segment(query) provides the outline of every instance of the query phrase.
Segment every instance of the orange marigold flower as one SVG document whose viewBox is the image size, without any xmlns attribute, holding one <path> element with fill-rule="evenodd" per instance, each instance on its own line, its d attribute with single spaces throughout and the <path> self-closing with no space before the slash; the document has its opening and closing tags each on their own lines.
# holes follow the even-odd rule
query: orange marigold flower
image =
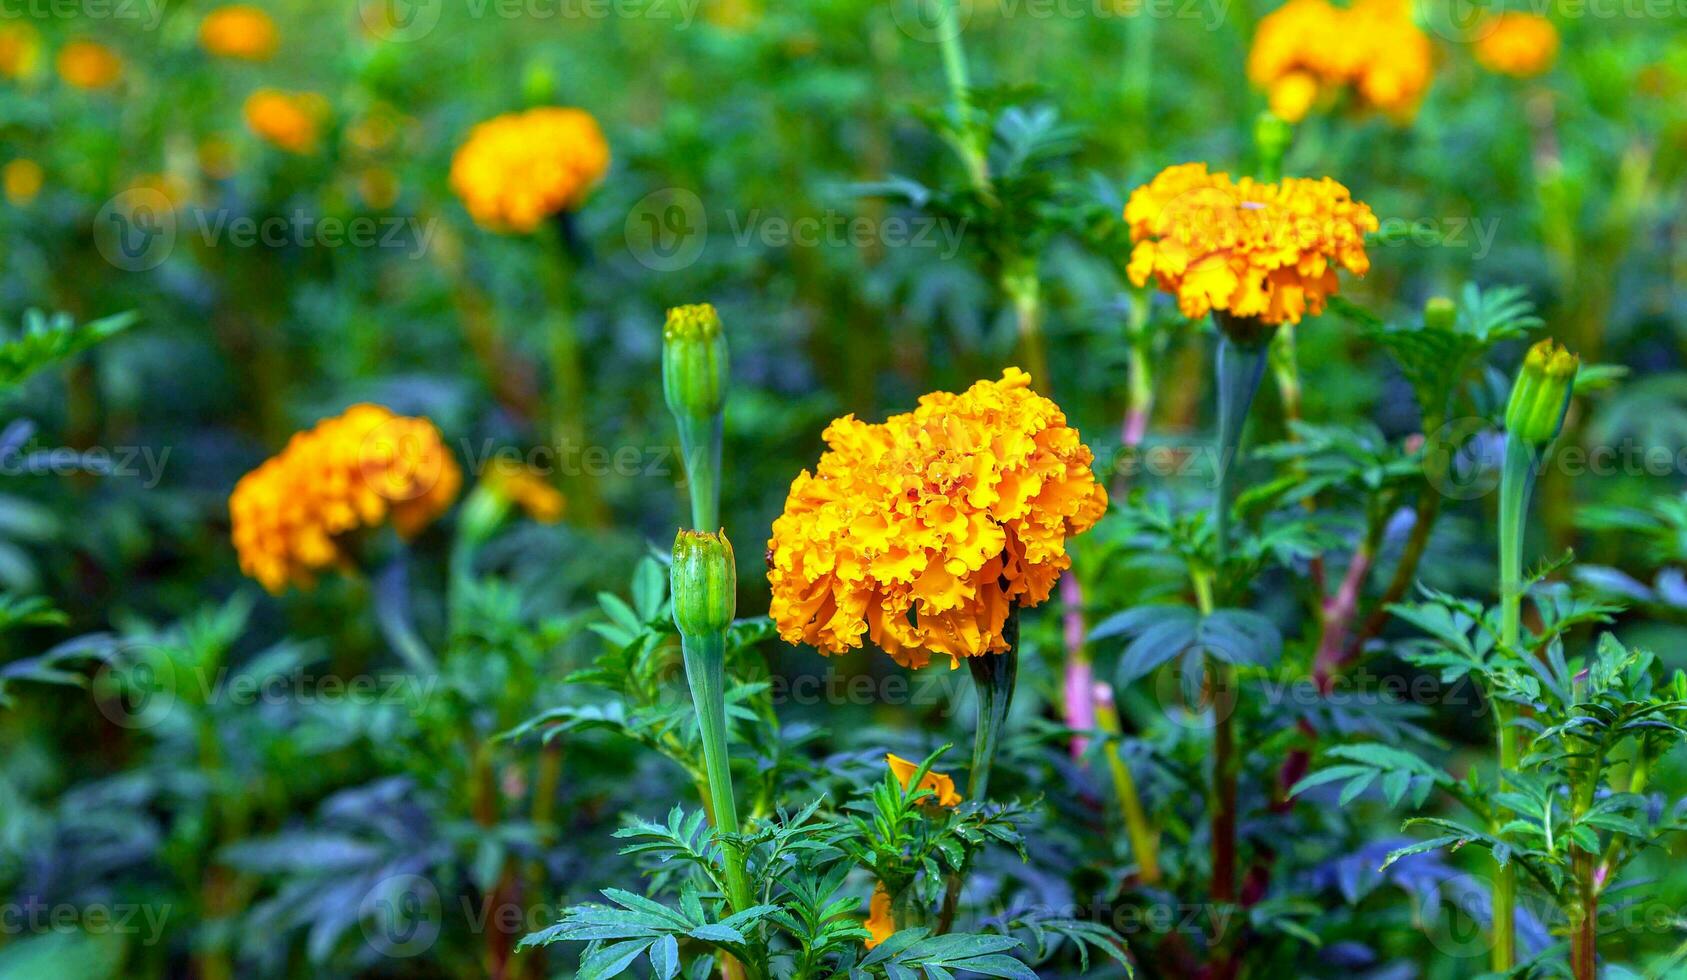
<svg viewBox="0 0 1687 980">
<path fill-rule="evenodd" d="M 1328 296 L 1338 292 L 1337 266 L 1362 277 L 1369 269 L 1363 234 L 1378 230 L 1378 219 L 1367 205 L 1353 200 L 1347 188 L 1332 179 L 1287 178 L 1280 182 L 1234 181 L 1225 173 L 1209 173 L 1204 162 L 1171 166 L 1132 193 L 1124 212 L 1135 245 L 1128 268 L 1129 278 L 1139 287 L 1153 277 L 1161 289 L 1177 298 L 1180 310 L 1191 319 L 1217 310 L 1271 324 L 1298 323 L 1304 314 L 1320 314 Z"/>
<path fill-rule="evenodd" d="M 291 583 L 309 586 L 319 570 L 349 564 L 348 539 L 357 532 L 390 522 L 401 536 L 413 537 L 445 511 L 457 495 L 462 479 L 461 470 L 443 443 L 436 427 L 428 419 L 399 416 L 381 406 L 360 403 L 306 431 L 295 434 L 284 451 L 240 479 L 229 499 L 233 539 L 243 571 L 277 594 Z"/>
<path fill-rule="evenodd" d="M 0 25 L 0 76 L 15 79 L 32 75 L 38 65 L 40 50 L 39 36 L 34 27 L 26 23 Z"/>
<path fill-rule="evenodd" d="M 606 172 L 610 161 L 609 147 L 595 118 L 579 108 L 546 107 L 500 116 L 475 126 L 453 159 L 449 183 L 479 225 L 497 231 L 530 232 L 552 214 L 578 207 Z"/>
<path fill-rule="evenodd" d="M 1489 71 L 1521 78 L 1536 76 L 1549 70 L 1555 61 L 1559 43 L 1558 33 L 1552 22 L 1544 16 L 1529 13 L 1507 12 L 1490 18 L 1481 25 L 1475 45 L 1475 55 L 1478 62 Z"/>
<path fill-rule="evenodd" d="M 1249 54 L 1247 72 L 1252 83 L 1267 92 L 1273 112 L 1291 122 L 1299 122 L 1321 95 L 1350 91 L 1362 106 L 1384 112 L 1399 121 L 1410 121 L 1431 81 L 1433 52 L 1428 38 L 1411 20 L 1409 5 L 1399 0 L 1356 0 L 1350 7 L 1335 7 L 1326 0 L 1291 0 L 1261 20 Z"/>
<path fill-rule="evenodd" d="M 882 883 L 876 883 L 869 907 L 869 914 L 864 925 L 871 935 L 864 943 L 865 947 L 870 950 L 891 937 L 897 931 L 892 912 L 891 897 Z"/>
<path fill-rule="evenodd" d="M 223 57 L 254 61 L 265 61 L 271 58 L 278 48 L 279 36 L 275 23 L 269 15 L 260 8 L 243 4 L 232 4 L 217 8 L 205 16 L 200 25 L 199 38 L 202 47 L 211 54 Z"/>
<path fill-rule="evenodd" d="M 944 807 L 953 807 L 960 804 L 963 798 L 957 791 L 953 780 L 949 775 L 928 771 L 919 784 L 918 788 L 931 791 L 933 795 L 929 801 Z M 913 776 L 919 768 L 919 764 L 893 754 L 887 754 L 886 758 L 887 766 L 906 792 Z"/>
<path fill-rule="evenodd" d="M 123 62 L 113 50 L 99 43 L 90 41 L 76 41 L 66 45 L 60 50 L 56 62 L 58 74 L 67 84 L 86 90 L 103 89 L 116 85 L 123 73 Z"/>
<path fill-rule="evenodd" d="M 251 131 L 274 146 L 296 154 L 308 154 L 316 148 L 320 121 L 326 113 L 326 104 L 322 97 L 314 93 L 291 93 L 273 89 L 260 89 L 249 96 L 244 105 L 245 120 Z"/>
<path fill-rule="evenodd" d="M 497 497 L 521 508 L 534 521 L 545 524 L 555 524 L 560 520 L 565 510 L 566 500 L 562 493 L 533 469 L 514 459 L 496 456 L 481 472 L 481 479 Z"/>
<path fill-rule="evenodd" d="M 773 524 L 768 556 L 772 617 L 786 641 L 808 643 L 828 654 L 862 646 L 864 634 L 906 667 L 923 667 L 933 652 L 959 659 L 1007 650 L 1003 629 L 1011 606 L 1032 607 L 1045 600 L 1060 573 L 1070 565 L 1065 540 L 1093 526 L 1106 509 L 1106 494 L 1091 472 L 1092 455 L 1055 403 L 1033 392 L 1029 375 L 1009 367 L 999 381 L 979 381 L 963 394 L 935 393 L 924 396 L 915 410 L 873 425 L 848 416 L 835 420 L 822 435 L 829 448 L 812 474 L 805 469 L 791 485 L 783 514 Z"/>
</svg>

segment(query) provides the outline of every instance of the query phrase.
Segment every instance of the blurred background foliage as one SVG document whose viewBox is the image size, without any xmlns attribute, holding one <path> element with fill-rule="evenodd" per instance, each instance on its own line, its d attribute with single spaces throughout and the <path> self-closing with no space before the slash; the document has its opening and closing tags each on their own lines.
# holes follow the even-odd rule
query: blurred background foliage
<svg viewBox="0 0 1687 980">
<path fill-rule="evenodd" d="M 456 975 L 572 969 L 563 952 L 505 964 L 509 943 L 605 883 L 638 880 L 608 838 L 624 812 L 655 820 L 691 792 L 684 773 L 587 717 L 597 700 L 564 679 L 590 663 L 631 601 L 629 629 L 660 617 L 662 599 L 632 584 L 685 513 L 673 432 L 657 380 L 664 309 L 705 299 L 719 307 L 734 354 L 722 513 L 739 549 L 742 612 L 767 608 L 760 546 L 794 475 L 818 458 L 825 423 L 848 412 L 876 421 L 930 390 L 956 390 L 1018 359 L 1015 316 L 978 215 L 935 207 L 965 176 L 941 131 L 947 96 L 928 11 L 910 0 L 354 4 L 264 0 L 281 40 L 271 60 L 214 58 L 197 39 L 205 2 L 22 5 L 0 13 L 1 326 L 4 474 L 0 481 L 0 902 L 138 909 L 133 927 L 0 928 L 0 976 Z M 1551 73 L 1524 81 L 1483 73 L 1456 29 L 1434 30 L 1435 82 L 1411 125 L 1334 111 L 1299 126 L 1283 172 L 1338 177 L 1385 220 L 1370 275 L 1299 332 L 1305 421 L 1340 426 L 1367 420 L 1394 443 L 1420 431 L 1410 384 L 1362 322 L 1414 320 L 1429 297 L 1500 285 L 1520 286 L 1553 337 L 1629 377 L 1576 401 L 1567 440 L 1664 452 L 1663 467 L 1545 478 L 1533 551 L 1580 555 L 1579 576 L 1632 605 L 1616 631 L 1684 668 L 1687 402 L 1687 31 L 1670 16 L 1558 16 L 1562 51 Z M 1132 333 L 1149 338 L 1157 396 L 1148 444 L 1192 452 L 1211 439 L 1205 336 L 1165 301 L 1129 287 L 1119 213 L 1131 188 L 1185 159 L 1246 173 L 1263 99 L 1241 70 L 1260 9 L 1245 1 L 1039 3 L 962 3 L 964 42 L 999 170 L 1021 174 L 1010 209 L 1041 273 L 1050 393 L 1112 472 L 1129 394 Z M 411 543 L 401 580 L 370 568 L 272 598 L 241 575 L 229 542 L 228 496 L 236 481 L 301 430 L 359 400 L 434 419 L 463 465 L 548 444 L 554 398 L 576 403 L 583 464 L 560 477 L 569 512 L 560 524 L 512 520 L 475 547 L 466 577 L 461 509 Z M 1280 948 L 1259 969 L 1383 977 L 1465 975 L 1422 942 L 1430 893 L 1459 884 L 1450 865 L 1403 862 L 1384 886 L 1376 871 L 1398 818 L 1380 805 L 1343 814 L 1301 807 L 1276 908 Z M 1058 603 L 1027 617 L 1021 722 L 1000 771 L 1010 792 L 1043 800 L 1026 831 L 1032 859 L 990 865 L 1006 902 L 1112 903 L 1130 870 L 1098 761 L 1069 759 L 1057 722 L 1062 646 Z M 550 103 L 585 107 L 602 123 L 615 159 L 603 183 L 561 230 L 509 237 L 476 227 L 447 185 L 452 155 L 477 121 Z M 763 756 L 774 784 L 842 797 L 876 780 L 885 748 L 919 759 L 952 737 L 952 682 L 915 706 L 837 694 L 780 703 L 786 749 Z M 1437 588 L 1490 594 L 1492 494 L 1449 499 L 1420 571 Z M 1164 589 L 1154 565 L 1121 556 L 1135 524 L 1079 542 L 1093 611 L 1122 610 Z M 1170 803 L 1201 745 L 1163 733 L 1124 746 L 1172 840 L 1198 832 Z M 314 93 L 321 133 L 306 154 L 267 144 L 242 117 L 247 96 L 262 88 Z M 385 883 L 414 874 L 443 907 L 441 938 L 410 948 L 378 922 Z M 837 664 L 773 642 L 762 647 L 774 677 L 901 676 L 886 658 L 862 653 Z M 83 39 L 110 47 L 122 69 L 109 88 L 68 85 L 54 61 Z M 438 675 L 408 674 L 383 633 L 383 609 L 444 654 Z M 1487 730 L 1446 706 L 1398 722 L 1482 752 Z M 174 237 L 140 269 L 110 236 L 167 219 Z M 570 318 L 584 383 L 560 385 L 551 348 L 555 316 Z M 584 711 L 558 739 L 498 735 L 559 704 Z M 365 247 L 311 238 L 324 220 L 373 219 L 382 239 Z M 1648 864 L 1663 903 L 1687 909 L 1678 851 Z M 1141 472 L 1132 486 L 1173 499 L 1199 498 L 1201 480 Z M 1681 940 L 1679 924 L 1629 941 L 1630 962 L 1657 962 Z M 531 920 L 505 928 L 473 920 L 487 898 L 516 896 Z M 1121 692 L 1127 732 L 1152 732 L 1153 691 Z M 1279 398 L 1261 396 L 1256 446 L 1288 435 Z M 287 240 L 238 244 L 238 220 L 280 219 Z M 375 679 L 375 696 L 318 698 L 324 677 Z M 1267 581 L 1265 607 L 1292 608 L 1292 582 Z M 1502 342 L 1489 370 L 1503 378 L 1523 346 Z M 138 192 L 166 198 L 169 215 L 132 210 Z M 787 241 L 779 229 L 806 218 L 819 240 Z M 1420 21 L 1453 25 L 1447 5 L 1427 0 Z M 234 696 L 239 677 L 282 697 Z M 1042 973 L 1080 975 L 1070 955 Z M 1687 789 L 1679 758 L 1661 778 Z M 32 683 L 89 678 L 89 690 Z"/>
</svg>

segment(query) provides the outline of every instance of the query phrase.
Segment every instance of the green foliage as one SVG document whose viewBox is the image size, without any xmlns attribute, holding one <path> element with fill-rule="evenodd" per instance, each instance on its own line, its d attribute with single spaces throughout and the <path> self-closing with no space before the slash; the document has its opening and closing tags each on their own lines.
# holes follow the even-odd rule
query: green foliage
<svg viewBox="0 0 1687 980">
<path fill-rule="evenodd" d="M 29 377 L 47 368 L 60 363 L 132 326 L 140 318 L 134 313 L 123 313 L 78 325 L 70 315 L 65 313 L 47 314 L 32 308 L 26 312 L 21 327 L 12 327 L 0 322 L 0 396 L 10 394 Z"/>
</svg>

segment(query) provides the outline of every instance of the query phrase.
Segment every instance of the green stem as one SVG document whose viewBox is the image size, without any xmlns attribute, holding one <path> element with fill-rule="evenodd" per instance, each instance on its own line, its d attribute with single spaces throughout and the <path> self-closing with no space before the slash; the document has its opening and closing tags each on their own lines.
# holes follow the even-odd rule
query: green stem
<svg viewBox="0 0 1687 980">
<path fill-rule="evenodd" d="M 990 774 L 1013 696 L 1018 669 L 1019 609 L 1013 605 L 1004 626 L 1004 637 L 1009 649 L 999 654 L 987 654 L 967 659 L 978 700 L 971 765 L 968 777 L 967 799 L 982 802 L 987 798 Z M 949 873 L 935 934 L 944 935 L 953 926 L 967 869 L 964 865 L 961 870 Z M 971 854 L 969 850 L 965 863 L 969 865 Z"/>
<path fill-rule="evenodd" d="M 1500 491 L 1499 536 L 1499 569 L 1501 577 L 1501 642 L 1505 651 L 1520 655 L 1523 521 L 1534 476 L 1534 452 L 1518 439 L 1508 438 Z M 1515 930 L 1516 872 L 1514 862 L 1496 867 L 1493 891 L 1493 908 L 1491 969 L 1499 973 L 1509 972 L 1515 962 Z M 1494 702 L 1500 785 L 1519 764 L 1520 753 L 1511 705 L 1496 697 Z M 1510 817 L 1505 808 L 1495 807 L 1494 827 L 1502 826 Z"/>
<path fill-rule="evenodd" d="M 718 414 L 709 419 L 698 419 L 675 415 L 691 505 L 692 529 L 711 532 L 720 529 L 720 475 L 722 463 L 722 416 Z"/>
<path fill-rule="evenodd" d="M 740 826 L 735 803 L 728 750 L 725 698 L 725 636 L 717 632 L 688 636 L 682 634 L 682 648 L 688 682 L 697 714 L 707 779 L 708 799 L 717 832 L 723 836 L 740 834 Z M 722 847 L 728 901 L 735 913 L 753 907 L 747 875 L 745 854 L 737 843 L 723 840 Z"/>
<path fill-rule="evenodd" d="M 1141 881 L 1147 885 L 1157 885 L 1161 879 L 1158 855 L 1158 837 L 1148 820 L 1133 776 L 1119 749 L 1117 741 L 1121 736 L 1122 730 L 1111 687 L 1104 683 L 1097 683 L 1093 692 L 1098 729 L 1114 742 L 1106 747 L 1107 761 L 1132 850 L 1137 861 Z"/>
<path fill-rule="evenodd" d="M 991 187 L 986 154 L 973 128 L 969 74 L 965 55 L 960 43 L 960 28 L 955 9 L 956 0 L 938 0 L 939 21 L 937 28 L 943 65 L 955 112 L 959 147 L 974 188 L 989 195 Z"/>
<path fill-rule="evenodd" d="M 1221 597 L 1237 591 L 1238 583 L 1226 581 L 1231 490 L 1245 423 L 1269 358 L 1269 342 L 1241 343 L 1233 340 L 1221 321 L 1215 368 L 1218 399 L 1218 475 L 1214 505 L 1214 572 Z M 1213 659 L 1208 663 L 1214 718 L 1210 824 L 1212 859 L 1211 897 L 1216 904 L 1233 905 L 1237 894 L 1236 870 L 1237 784 L 1239 770 L 1234 719 L 1238 701 L 1237 680 L 1233 666 Z M 1223 977 L 1234 975 L 1235 959 L 1227 937 L 1214 937 L 1220 951 L 1215 962 L 1215 975 Z M 1210 612 L 1213 602 L 1210 591 L 1199 587 L 1204 613 Z"/>
</svg>

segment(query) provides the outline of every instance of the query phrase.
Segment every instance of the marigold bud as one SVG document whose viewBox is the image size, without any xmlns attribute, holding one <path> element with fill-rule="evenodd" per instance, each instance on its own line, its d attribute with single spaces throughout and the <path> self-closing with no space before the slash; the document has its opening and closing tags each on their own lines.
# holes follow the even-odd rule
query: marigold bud
<svg viewBox="0 0 1687 980">
<path fill-rule="evenodd" d="M 711 419 L 723 410 L 728 379 L 728 348 L 719 316 L 712 305 L 706 303 L 669 309 L 665 326 L 662 363 L 664 391 L 668 407 L 678 417 L 700 420 Z"/>
<path fill-rule="evenodd" d="M 674 622 L 683 636 L 696 636 L 722 632 L 732 623 L 736 612 L 736 566 L 732 547 L 723 529 L 718 533 L 682 530 L 677 535 L 672 555 L 671 585 Z"/>
<path fill-rule="evenodd" d="M 1455 329 L 1457 318 L 1457 306 L 1451 299 L 1441 296 L 1431 297 L 1426 303 L 1423 314 L 1425 327 L 1442 332 L 1449 332 Z"/>
<path fill-rule="evenodd" d="M 1508 433 L 1526 444 L 1539 447 L 1551 442 L 1559 433 L 1567 410 L 1575 376 L 1579 367 L 1579 358 L 1549 338 L 1540 342 L 1530 349 L 1516 379 L 1507 407 L 1505 420 Z"/>
</svg>

